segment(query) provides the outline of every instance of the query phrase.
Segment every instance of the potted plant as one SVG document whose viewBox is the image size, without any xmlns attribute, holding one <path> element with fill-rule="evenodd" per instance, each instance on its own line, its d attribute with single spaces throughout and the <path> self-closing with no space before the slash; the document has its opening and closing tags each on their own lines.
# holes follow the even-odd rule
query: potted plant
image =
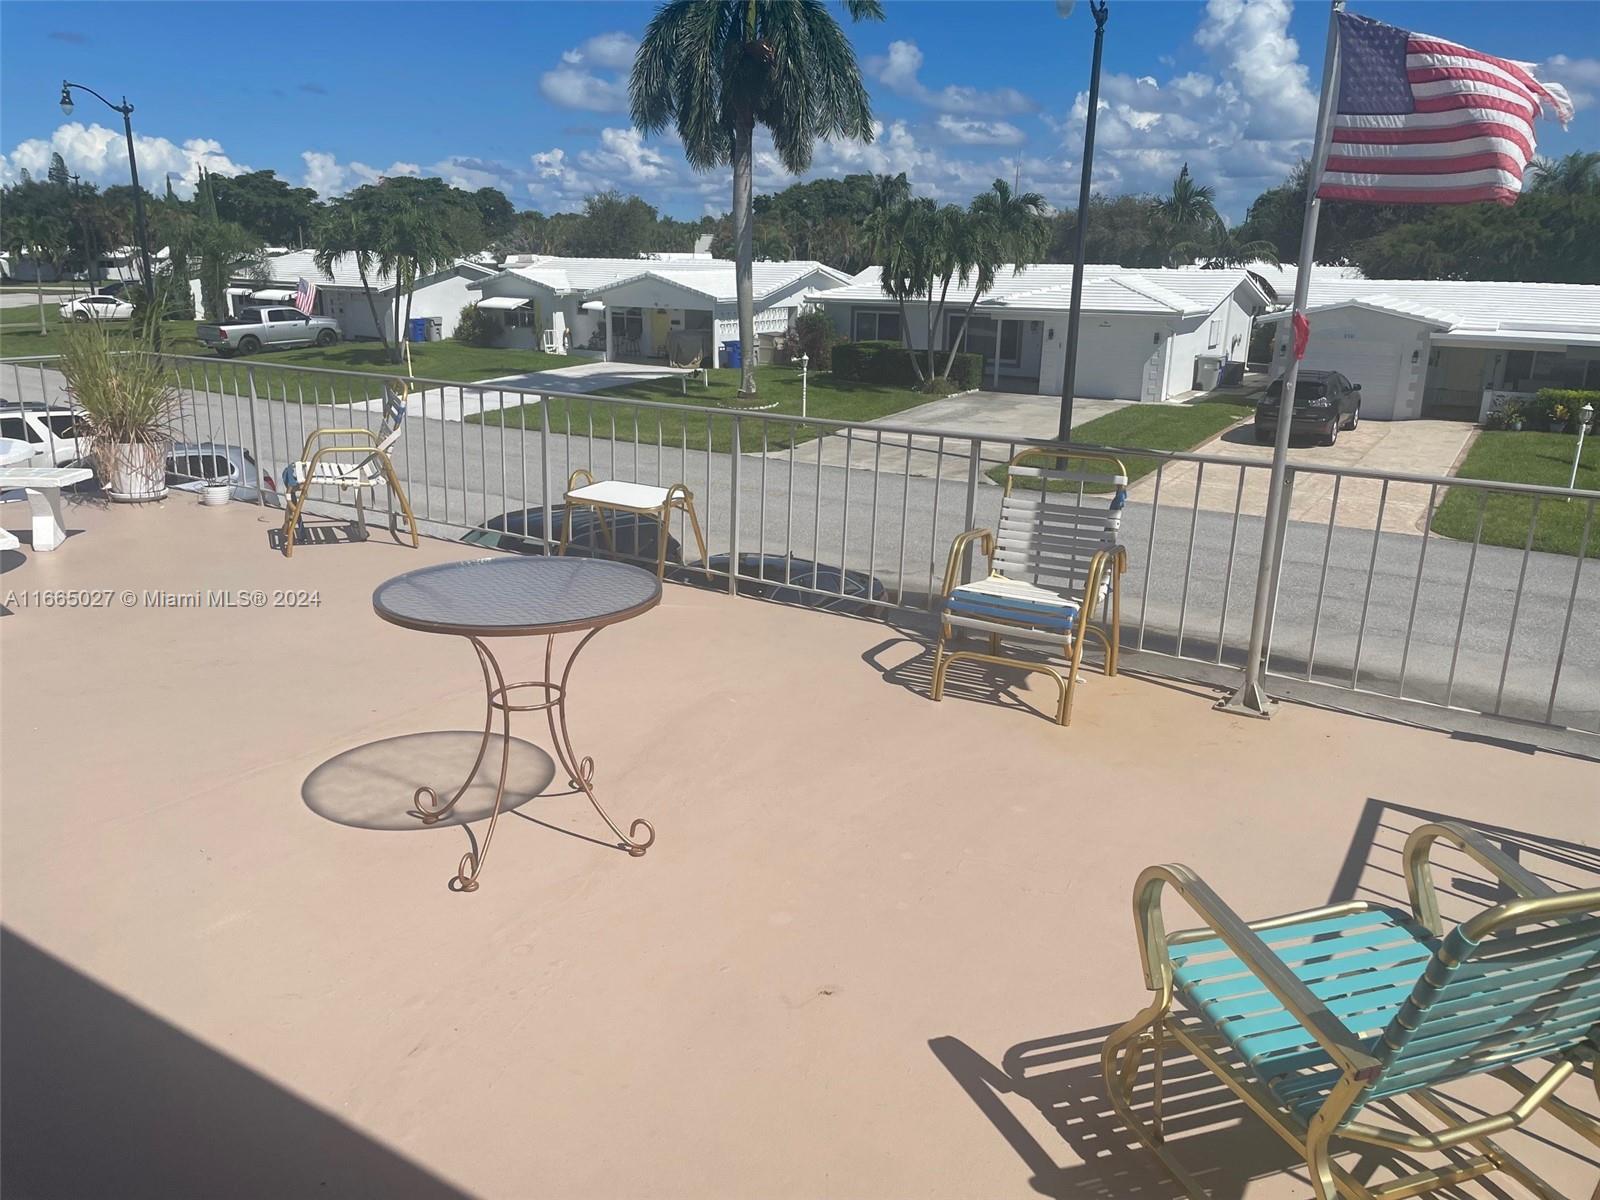
<svg viewBox="0 0 1600 1200">
<path fill-rule="evenodd" d="M 134 338 L 125 349 L 114 349 L 105 330 L 96 322 L 68 330 L 61 367 L 89 444 L 89 458 L 107 495 L 116 502 L 138 502 L 161 499 L 166 495 L 166 457 L 172 443 L 171 428 L 181 401 L 148 343 Z"/>
<path fill-rule="evenodd" d="M 1507 401 L 1502 411 L 1506 430 L 1513 432 L 1521 432 L 1524 426 L 1524 410 L 1522 405 L 1515 401 Z"/>
<path fill-rule="evenodd" d="M 223 506 L 228 504 L 232 497 L 232 485 L 230 481 L 213 479 L 205 482 L 201 492 L 201 503 L 205 506 Z"/>
</svg>

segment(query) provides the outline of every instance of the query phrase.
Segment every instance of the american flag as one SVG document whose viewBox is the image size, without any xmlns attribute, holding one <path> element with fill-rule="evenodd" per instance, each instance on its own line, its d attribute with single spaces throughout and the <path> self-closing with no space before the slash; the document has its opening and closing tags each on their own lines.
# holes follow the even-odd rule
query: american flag
<svg viewBox="0 0 1600 1200">
<path fill-rule="evenodd" d="M 1332 142 L 1318 195 L 1323 198 L 1383 203 L 1445 204 L 1490 201 L 1511 204 L 1520 192 L 1525 169 L 1535 153 L 1533 118 L 1551 111 L 1564 125 L 1573 115 L 1573 105 L 1564 87 L 1536 79 L 1534 65 L 1486 54 L 1444 39 L 1405 30 L 1341 10 L 1339 20 L 1339 74 Z"/>
<path fill-rule="evenodd" d="M 295 308 L 308 316 L 313 314 L 313 310 L 315 306 L 317 291 L 316 285 L 305 278 L 298 278 L 296 287 L 294 303 Z"/>
</svg>

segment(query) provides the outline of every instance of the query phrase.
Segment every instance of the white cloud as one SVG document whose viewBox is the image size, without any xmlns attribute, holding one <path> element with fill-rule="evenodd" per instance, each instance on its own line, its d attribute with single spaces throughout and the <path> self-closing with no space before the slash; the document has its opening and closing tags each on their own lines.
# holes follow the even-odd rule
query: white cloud
<svg viewBox="0 0 1600 1200">
<path fill-rule="evenodd" d="M 949 141 L 964 145 L 1021 145 L 1026 139 L 1026 135 L 1013 123 L 1002 121 L 987 121 L 958 117 L 946 113 L 939 116 L 935 125 Z"/>
<path fill-rule="evenodd" d="M 674 174 L 666 159 L 660 152 L 645 144 L 643 135 L 636 129 L 606 128 L 601 131 L 599 148 L 580 151 L 577 157 L 580 165 L 592 172 L 631 185 L 661 184 Z"/>
<path fill-rule="evenodd" d="M 563 107 L 598 112 L 625 112 L 628 108 L 627 83 L 620 73 L 630 68 L 638 43 L 630 34 L 617 31 L 599 34 L 562 53 L 560 63 L 540 76 L 540 91 L 547 99 Z"/>
<path fill-rule="evenodd" d="M 945 112 L 986 115 L 1003 115 L 1033 112 L 1039 107 L 1035 102 L 1018 90 L 1008 87 L 987 91 L 964 85 L 949 85 L 937 90 L 927 86 L 919 79 L 925 56 L 914 41 L 898 40 L 890 44 L 886 55 L 867 58 L 865 65 L 867 72 L 892 93 Z"/>
<path fill-rule="evenodd" d="M 36 177 L 42 177 L 48 169 L 52 153 L 60 153 L 69 171 L 100 185 L 116 185 L 130 181 L 125 134 L 93 123 L 68 122 L 58 127 L 48 139 L 31 138 L 18 144 L 9 155 L 0 155 L 0 181 L 13 182 L 24 168 Z M 135 134 L 135 146 L 143 186 L 160 195 L 170 174 L 175 192 L 185 197 L 191 194 L 201 168 L 218 175 L 236 175 L 252 168 L 233 161 L 216 139 L 198 137 L 187 139 L 180 146 L 165 138 Z"/>
<path fill-rule="evenodd" d="M 1097 192 L 1165 191 L 1185 162 L 1202 182 L 1217 187 L 1219 208 L 1235 219 L 1260 191 L 1281 181 L 1309 149 L 1317 108 L 1309 66 L 1300 60 L 1300 46 L 1289 34 L 1290 0 L 1209 0 L 1194 33 L 1194 42 L 1208 53 L 1211 69 L 1162 78 L 1111 73 L 1102 78 L 1093 181 Z M 1064 121 L 1045 116 L 1046 123 L 1061 135 L 1062 164 L 1077 174 L 1087 108 L 1086 96 L 1079 92 Z"/>
<path fill-rule="evenodd" d="M 306 167 L 302 183 L 325 198 L 341 194 L 355 187 L 378 182 L 382 179 L 397 176 L 420 176 L 424 172 L 419 164 L 398 161 L 383 170 L 358 161 L 341 164 L 332 153 L 307 150 L 300 155 Z M 436 166 L 429 174 L 444 174 Z"/>
<path fill-rule="evenodd" d="M 1600 58 L 1573 58 L 1563 54 L 1557 54 L 1539 67 L 1537 74 L 1541 80 L 1558 83 L 1567 88 L 1575 109 L 1587 108 L 1594 103 L 1600 90 Z"/>
<path fill-rule="evenodd" d="M 563 61 L 573 64 L 587 62 L 602 68 L 620 71 L 630 69 L 639 44 L 632 35 L 621 31 L 613 31 L 600 34 L 588 39 L 578 47 L 563 54 Z"/>
<path fill-rule="evenodd" d="M 563 107 L 598 112 L 622 112 L 628 109 L 627 88 L 620 79 L 607 79 L 583 70 L 578 67 L 564 64 L 542 74 L 540 80 L 540 93 L 552 102 Z"/>
</svg>

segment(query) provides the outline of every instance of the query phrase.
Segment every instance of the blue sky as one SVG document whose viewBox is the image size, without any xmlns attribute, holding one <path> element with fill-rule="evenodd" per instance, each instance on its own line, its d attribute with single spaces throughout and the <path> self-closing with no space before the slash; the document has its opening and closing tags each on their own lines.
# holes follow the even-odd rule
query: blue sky
<svg viewBox="0 0 1600 1200">
<path fill-rule="evenodd" d="M 683 218 L 728 208 L 728 177 L 692 173 L 672 136 L 643 139 L 628 126 L 625 95 L 626 66 L 654 5 L 635 3 L 212 3 L 11 3 L 0 8 L 0 178 L 41 167 L 55 149 L 79 175 L 102 184 L 127 180 L 119 117 L 86 96 L 70 119 L 56 105 L 63 76 L 133 101 L 142 175 L 156 189 L 167 172 L 185 193 L 202 163 L 219 172 L 267 168 L 329 196 L 387 173 L 438 174 L 463 187 L 500 186 L 521 208 L 572 209 L 591 191 L 616 186 Z M 919 192 L 963 203 L 997 175 L 1016 176 L 1059 206 L 1075 201 L 1093 24 L 1084 1 L 1067 21 L 1048 2 L 887 2 L 887 21 L 850 27 L 882 129 L 874 144 L 819 145 L 812 176 L 905 169 Z M 1186 160 L 1235 219 L 1261 189 L 1281 179 L 1310 142 L 1327 16 L 1325 4 L 1284 0 L 1111 0 L 1094 185 L 1106 193 L 1160 188 Z M 1580 111 L 1568 130 L 1541 120 L 1541 154 L 1600 147 L 1600 22 L 1591 3 L 1367 2 L 1353 8 L 1392 23 L 1533 63 L 1573 92 Z M 758 160 L 758 188 L 769 191 L 790 182 L 767 149 Z"/>
</svg>

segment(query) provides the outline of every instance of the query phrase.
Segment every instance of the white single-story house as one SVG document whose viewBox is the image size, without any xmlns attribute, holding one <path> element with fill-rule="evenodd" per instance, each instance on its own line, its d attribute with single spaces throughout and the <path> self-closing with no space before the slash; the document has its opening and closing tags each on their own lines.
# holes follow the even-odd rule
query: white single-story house
<svg viewBox="0 0 1600 1200">
<path fill-rule="evenodd" d="M 235 278 L 227 290 L 231 312 L 256 304 L 292 303 L 299 278 L 304 278 L 318 286 L 314 314 L 335 318 L 346 340 L 379 339 L 380 325 L 374 323 L 372 308 L 375 303 L 384 337 L 395 337 L 393 305 L 395 282 L 389 274 L 372 269 L 367 275 L 374 303 L 369 304 L 354 257 L 346 254 L 335 262 L 330 273 L 317 270 L 312 250 L 298 250 L 267 256 L 259 276 Z M 494 274 L 492 267 L 462 259 L 445 270 L 419 278 L 411 293 L 410 318 L 430 318 L 437 321 L 441 339 L 452 336 L 462 308 L 477 298 L 468 286 Z M 198 312 L 200 302 L 199 283 L 191 281 Z M 401 321 L 405 320 L 405 303 L 402 298 Z"/>
<path fill-rule="evenodd" d="M 470 286 L 481 309 L 499 311 L 505 326 L 497 345 L 540 349 L 548 341 L 553 347 L 603 352 L 607 359 L 666 359 L 682 362 L 696 347 L 707 365 L 722 366 L 722 343 L 738 339 L 734 262 L 706 257 L 626 259 L 546 257 L 513 265 Z M 816 261 L 758 261 L 752 266 L 757 335 L 780 335 L 790 330 L 807 293 L 844 286 L 849 277 Z"/>
<path fill-rule="evenodd" d="M 1269 306 L 1267 291 L 1243 269 L 1132 269 L 1115 266 L 1085 266 L 1075 391 L 1079 397 L 1152 401 L 1169 401 L 1199 386 L 1209 367 L 1245 358 L 1254 316 Z M 1054 394 L 1062 389 L 1073 268 L 1070 264 L 1034 264 L 1016 273 L 1002 266 L 993 289 L 980 298 L 964 331 L 963 350 L 985 357 L 985 381 L 990 387 Z M 877 270 L 859 273 L 850 284 L 811 298 L 831 316 L 839 333 L 850 341 L 902 340 L 900 307 L 881 288 Z M 935 306 L 919 299 L 904 306 L 911 346 L 947 350 L 963 335 L 963 318 L 974 289 L 953 282 L 946 299 L 942 327 L 929 330 Z"/>
<path fill-rule="evenodd" d="M 1600 389 L 1600 286 L 1515 282 L 1383 280 L 1325 278 L 1320 267 L 1314 273 L 1308 296 L 1309 337 L 1303 368 L 1337 370 L 1362 388 L 1362 416 L 1377 419 L 1439 418 L 1478 421 L 1505 398 L 1530 397 L 1543 387 Z M 1273 349 L 1272 375 L 1280 375 L 1287 368 L 1290 342 L 1286 309 L 1265 319 L 1281 322 Z"/>
</svg>

